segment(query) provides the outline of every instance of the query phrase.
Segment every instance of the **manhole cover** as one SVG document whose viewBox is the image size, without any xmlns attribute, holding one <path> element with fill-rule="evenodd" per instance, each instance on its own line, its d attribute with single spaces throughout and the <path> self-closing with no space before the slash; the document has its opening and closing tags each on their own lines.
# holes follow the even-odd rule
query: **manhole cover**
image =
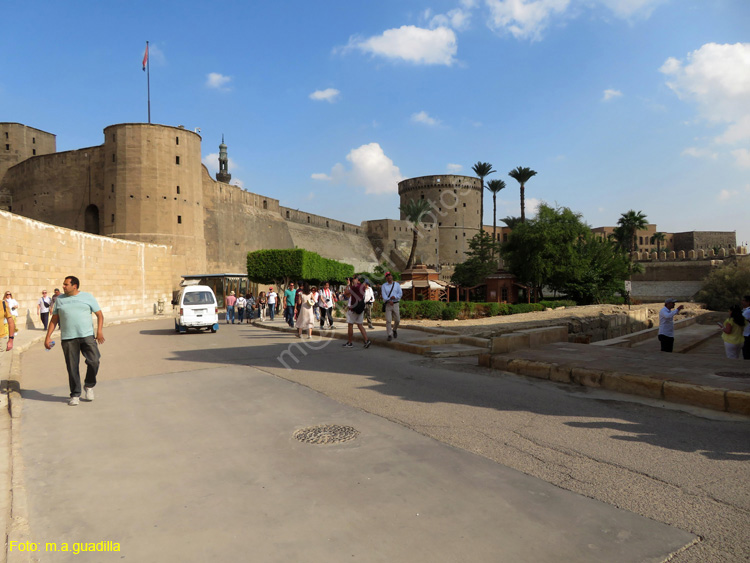
<svg viewBox="0 0 750 563">
<path fill-rule="evenodd" d="M 750 378 L 750 373 L 742 372 L 735 372 L 728 371 L 724 372 L 716 372 L 716 375 L 722 377 L 735 378 L 746 379 Z"/>
<path fill-rule="evenodd" d="M 333 444 L 347 442 L 353 440 L 359 435 L 359 431 L 354 428 L 349 426 L 333 425 L 319 425 L 317 426 L 309 427 L 298 430 L 294 433 L 294 438 L 304 443 L 319 444 Z"/>
</svg>

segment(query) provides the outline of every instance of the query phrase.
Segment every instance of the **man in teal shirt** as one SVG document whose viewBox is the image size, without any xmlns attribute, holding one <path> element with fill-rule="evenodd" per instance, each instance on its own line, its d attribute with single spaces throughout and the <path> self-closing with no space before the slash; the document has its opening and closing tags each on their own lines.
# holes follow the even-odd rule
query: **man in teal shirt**
<svg viewBox="0 0 750 563">
<path fill-rule="evenodd" d="M 87 367 L 83 390 L 85 400 L 94 401 L 94 388 L 99 367 L 100 355 L 97 344 L 103 344 L 105 340 L 103 336 L 103 315 L 95 298 L 89 293 L 79 291 L 80 282 L 77 277 L 67 276 L 63 283 L 63 294 L 56 299 L 44 343 L 46 349 L 51 349 L 51 336 L 56 326 L 60 323 L 62 346 L 69 378 L 70 394 L 69 406 L 78 406 L 82 392 L 79 368 L 80 355 L 84 356 Z M 97 327 L 95 335 L 91 316 L 92 312 L 97 318 Z"/>
<path fill-rule="evenodd" d="M 296 297 L 296 293 L 294 283 L 290 281 L 288 288 L 284 291 L 285 307 L 284 315 L 286 321 L 290 327 L 294 327 L 294 313 Z"/>
</svg>

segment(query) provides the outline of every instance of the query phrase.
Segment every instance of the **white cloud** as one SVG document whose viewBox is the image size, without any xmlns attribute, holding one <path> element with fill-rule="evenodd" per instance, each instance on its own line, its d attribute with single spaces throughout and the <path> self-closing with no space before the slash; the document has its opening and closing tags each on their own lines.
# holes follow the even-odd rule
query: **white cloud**
<svg viewBox="0 0 750 563">
<path fill-rule="evenodd" d="M 457 174 L 458 173 L 462 171 L 463 167 L 462 165 L 458 164 L 449 163 L 447 166 L 447 170 L 451 173 Z"/>
<path fill-rule="evenodd" d="M 332 180 L 332 177 L 327 174 L 323 173 L 314 173 L 310 175 L 312 179 L 320 181 L 328 181 Z"/>
<path fill-rule="evenodd" d="M 724 123 L 728 125 L 727 130 L 715 140 L 721 143 L 736 143 L 750 138 L 750 43 L 722 44 L 708 43 L 687 55 L 687 64 L 674 58 L 668 58 L 659 70 L 669 77 L 667 84 L 679 97 L 696 103 L 701 117 L 712 123 Z"/>
<path fill-rule="evenodd" d="M 355 48 L 367 53 L 391 59 L 398 59 L 417 64 L 436 65 L 452 65 L 455 61 L 455 56 L 457 49 L 457 43 L 454 31 L 445 27 L 439 27 L 435 29 L 425 29 L 410 25 L 395 29 L 386 30 L 383 34 L 365 39 L 355 37 L 351 38 L 346 49 Z"/>
<path fill-rule="evenodd" d="M 735 157 L 737 165 L 743 168 L 750 168 L 750 149 L 738 149 L 731 151 L 731 155 Z"/>
<path fill-rule="evenodd" d="M 539 207 L 542 202 L 542 200 L 535 198 L 525 198 L 525 214 L 528 216 L 532 216 L 537 214 Z"/>
<path fill-rule="evenodd" d="M 219 154 L 217 153 L 213 153 L 206 155 L 202 158 L 202 162 L 207 168 L 211 176 L 215 178 L 215 174 L 219 172 L 219 166 L 218 162 Z M 228 156 L 228 167 L 230 174 L 235 170 L 240 169 L 240 167 L 236 165 L 232 158 Z M 232 184 L 236 181 L 233 178 L 231 182 Z"/>
<path fill-rule="evenodd" d="M 339 90 L 332 88 L 328 88 L 324 90 L 317 90 L 309 95 L 309 98 L 316 101 L 326 101 L 330 103 L 337 101 L 340 94 Z"/>
<path fill-rule="evenodd" d="M 432 17 L 430 9 L 425 12 L 425 16 L 429 21 L 429 27 L 433 29 L 439 27 L 451 28 L 460 31 L 464 31 L 469 28 L 471 15 L 469 11 L 458 8 L 449 11 L 445 14 L 437 14 Z"/>
<path fill-rule="evenodd" d="M 605 89 L 604 91 L 602 100 L 604 101 L 608 101 L 622 96 L 623 95 L 621 91 L 612 89 Z"/>
<path fill-rule="evenodd" d="M 227 86 L 232 79 L 230 76 L 226 76 L 219 73 L 212 73 L 207 74 L 206 86 L 210 88 L 227 91 L 231 89 Z"/>
<path fill-rule="evenodd" d="M 351 150 L 345 159 L 351 164 L 348 170 L 342 163 L 337 163 L 332 169 L 329 177 L 333 182 L 357 188 L 364 188 L 366 194 L 392 194 L 397 193 L 398 182 L 404 179 L 399 169 L 385 153 L 379 144 L 373 142 Z"/>
<path fill-rule="evenodd" d="M 421 112 L 416 113 L 411 116 L 411 121 L 415 123 L 419 123 L 424 124 L 430 126 L 436 126 L 440 124 L 440 121 L 430 116 L 424 111 L 419 111 Z"/>
<path fill-rule="evenodd" d="M 739 191 L 732 191 L 724 189 L 722 189 L 719 193 L 718 197 L 719 201 L 726 201 L 731 200 L 735 198 L 739 195 Z"/>
<path fill-rule="evenodd" d="M 586 9 L 593 9 L 600 4 L 607 8 L 618 18 L 629 20 L 640 18 L 647 19 L 656 7 L 668 0 L 485 0 L 490 12 L 489 28 L 498 33 L 509 33 L 518 39 L 541 40 L 544 31 L 557 19 L 577 17 Z"/>
<path fill-rule="evenodd" d="M 682 156 L 690 156 L 696 158 L 708 158 L 714 160 L 718 159 L 718 154 L 710 149 L 704 148 L 689 147 L 682 151 Z"/>
<path fill-rule="evenodd" d="M 490 10 L 490 20 L 488 24 L 493 31 L 500 32 L 508 32 L 518 39 L 540 40 L 543 32 L 548 26 L 553 17 L 563 14 L 569 8 L 570 0 L 485 0 Z"/>
</svg>

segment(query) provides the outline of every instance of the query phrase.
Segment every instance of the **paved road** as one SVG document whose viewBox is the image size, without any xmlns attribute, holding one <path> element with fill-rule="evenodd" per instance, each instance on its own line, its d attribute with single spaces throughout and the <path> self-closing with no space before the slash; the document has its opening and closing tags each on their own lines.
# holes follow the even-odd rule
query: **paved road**
<svg viewBox="0 0 750 563">
<path fill-rule="evenodd" d="M 624 402 L 620 396 L 502 374 L 461 361 L 429 360 L 382 348 L 344 350 L 337 339 L 327 345 L 247 326 L 222 326 L 218 334 L 174 335 L 169 320 L 116 327 L 108 330 L 96 402 L 73 408 L 64 405 L 64 369 L 60 352 L 33 349 L 23 355 L 23 405 L 21 437 L 32 539 L 43 542 L 115 540 L 123 544 L 123 553 L 89 560 L 182 561 L 202 560 L 313 561 L 659 561 L 697 536 L 701 540 L 673 557 L 678 563 L 747 560 L 749 528 L 750 426 L 747 419 L 705 411 L 684 412 L 646 401 Z M 325 447 L 299 443 L 290 436 L 297 428 L 324 423 L 347 424 L 362 432 L 353 442 Z M 43 561 L 85 560 L 44 553 Z"/>
</svg>

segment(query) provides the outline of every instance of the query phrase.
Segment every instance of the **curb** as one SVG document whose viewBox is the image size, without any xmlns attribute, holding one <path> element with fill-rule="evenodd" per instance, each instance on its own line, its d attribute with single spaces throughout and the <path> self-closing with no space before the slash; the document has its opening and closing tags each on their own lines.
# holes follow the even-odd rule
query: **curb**
<svg viewBox="0 0 750 563">
<path fill-rule="evenodd" d="M 731 390 L 653 376 L 647 376 L 622 372 L 613 372 L 588 368 L 568 366 L 491 354 L 480 354 L 478 365 L 498 370 L 560 383 L 570 383 L 588 387 L 601 388 L 616 392 L 646 397 L 674 403 L 683 404 L 736 414 L 750 416 L 750 391 Z"/>
</svg>

